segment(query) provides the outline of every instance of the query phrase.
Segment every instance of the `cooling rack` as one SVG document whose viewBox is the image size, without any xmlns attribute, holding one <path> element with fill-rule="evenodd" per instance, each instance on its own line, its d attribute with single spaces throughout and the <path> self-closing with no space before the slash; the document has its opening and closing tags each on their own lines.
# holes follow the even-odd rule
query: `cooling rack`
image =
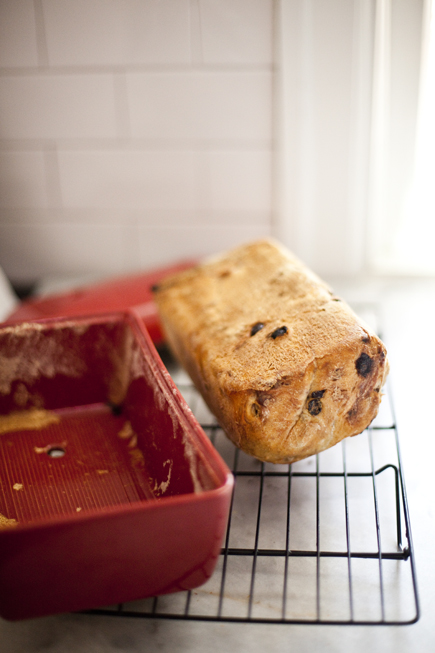
<svg viewBox="0 0 435 653">
<path fill-rule="evenodd" d="M 86 613 L 119 617 L 286 624 L 401 625 L 414 623 L 420 617 L 411 529 L 399 444 L 390 388 L 386 389 L 378 417 L 365 432 L 309 459 L 288 465 L 274 465 L 257 461 L 235 448 L 222 431 L 183 371 L 163 352 L 165 364 L 203 428 L 234 474 L 235 483 L 226 535 L 217 567 L 211 579 L 199 589 L 93 610 Z"/>
</svg>

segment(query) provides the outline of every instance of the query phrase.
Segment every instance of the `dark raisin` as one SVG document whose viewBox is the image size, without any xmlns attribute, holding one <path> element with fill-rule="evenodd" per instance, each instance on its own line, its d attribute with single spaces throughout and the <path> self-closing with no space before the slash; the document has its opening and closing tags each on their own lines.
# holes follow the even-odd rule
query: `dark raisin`
<svg viewBox="0 0 435 653">
<path fill-rule="evenodd" d="M 253 403 L 251 407 L 251 411 L 254 416 L 257 417 L 260 413 L 260 408 L 258 404 L 257 403 Z"/>
<path fill-rule="evenodd" d="M 157 292 L 159 289 L 159 285 L 157 284 L 153 284 L 150 288 L 152 292 Z"/>
<path fill-rule="evenodd" d="M 311 393 L 310 398 L 322 398 L 326 390 L 324 388 L 323 390 L 315 391 Z"/>
<path fill-rule="evenodd" d="M 270 335 L 271 338 L 275 339 L 284 335 L 287 333 L 288 333 L 288 328 L 285 326 L 283 326 L 278 328 L 273 332 Z"/>
<path fill-rule="evenodd" d="M 310 399 L 308 403 L 308 411 L 309 411 L 311 415 L 316 416 L 322 411 L 322 403 L 320 399 L 318 398 L 313 398 L 315 399 Z"/>
<path fill-rule="evenodd" d="M 356 361 L 355 364 L 358 375 L 365 377 L 369 375 L 372 370 L 374 362 L 372 358 L 367 354 L 363 352 L 360 356 Z"/>
<path fill-rule="evenodd" d="M 264 328 L 264 324 L 260 322 L 257 322 L 257 323 L 253 325 L 250 332 L 250 336 L 254 336 L 257 332 Z"/>
<path fill-rule="evenodd" d="M 267 404 L 270 400 L 270 394 L 266 392 L 262 392 L 264 393 L 258 393 L 257 396 L 257 403 L 261 406 L 266 406 Z"/>
<path fill-rule="evenodd" d="M 348 421 L 352 422 L 356 420 L 358 418 L 359 410 L 359 406 L 356 402 L 348 412 L 346 416 L 348 420 Z"/>
<path fill-rule="evenodd" d="M 362 340 L 362 342 L 367 343 L 371 342 L 370 341 L 370 338 L 368 337 L 363 337 Z"/>
<path fill-rule="evenodd" d="M 108 402 L 108 406 L 109 406 L 114 416 L 118 416 L 122 414 L 122 406 L 117 404 L 114 404 L 110 402 Z"/>
</svg>

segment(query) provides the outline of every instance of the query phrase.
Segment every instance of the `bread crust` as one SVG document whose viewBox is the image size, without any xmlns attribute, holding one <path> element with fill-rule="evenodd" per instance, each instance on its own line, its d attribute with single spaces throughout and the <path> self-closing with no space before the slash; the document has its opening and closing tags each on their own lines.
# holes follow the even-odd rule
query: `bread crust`
<svg viewBox="0 0 435 653">
<path fill-rule="evenodd" d="M 267 239 L 245 245 L 163 281 L 156 290 L 155 297 L 167 342 L 176 357 L 188 373 L 230 439 L 243 450 L 261 460 L 276 463 L 291 463 L 328 448 L 345 438 L 362 432 L 376 416 L 381 399 L 381 389 L 388 372 L 386 350 L 380 339 L 312 272 L 277 242 Z"/>
</svg>

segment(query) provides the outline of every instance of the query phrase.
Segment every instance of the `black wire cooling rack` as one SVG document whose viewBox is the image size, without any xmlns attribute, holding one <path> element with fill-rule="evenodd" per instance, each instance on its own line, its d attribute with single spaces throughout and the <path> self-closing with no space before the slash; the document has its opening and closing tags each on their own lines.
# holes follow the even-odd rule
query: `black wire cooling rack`
<svg viewBox="0 0 435 653">
<path fill-rule="evenodd" d="M 309 459 L 290 465 L 274 465 L 257 461 L 235 448 L 219 427 L 185 374 L 166 355 L 165 363 L 204 430 L 234 473 L 235 483 L 226 535 L 217 567 L 211 579 L 198 589 L 90 611 L 89 614 L 142 618 L 286 624 L 400 625 L 414 623 L 420 618 L 413 548 L 407 500 L 397 431 L 389 388 L 384 396 L 378 417 L 365 432 Z"/>
</svg>

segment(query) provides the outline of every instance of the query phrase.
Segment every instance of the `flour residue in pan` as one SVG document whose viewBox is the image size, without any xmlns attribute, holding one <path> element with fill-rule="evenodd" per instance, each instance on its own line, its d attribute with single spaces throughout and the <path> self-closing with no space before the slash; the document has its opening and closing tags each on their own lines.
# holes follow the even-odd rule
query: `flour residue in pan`
<svg viewBox="0 0 435 653">
<path fill-rule="evenodd" d="M 30 430 L 40 430 L 52 424 L 59 423 L 60 419 L 55 413 L 47 410 L 37 409 L 29 409 L 31 410 L 18 411 L 8 414 L 10 415 L 0 415 L 0 435 L 6 433 Z"/>
<path fill-rule="evenodd" d="M 194 493 L 202 493 L 204 488 L 203 487 L 198 476 L 197 467 L 198 460 L 196 452 L 194 447 L 187 434 L 183 432 L 183 436 L 182 440 L 184 448 L 184 454 L 187 461 L 188 461 L 190 474 L 194 488 Z"/>
<path fill-rule="evenodd" d="M 173 464 L 173 460 L 167 459 L 163 464 L 164 469 L 168 464 L 169 466 L 167 480 L 163 481 L 159 484 L 155 481 L 154 483 L 153 492 L 158 495 L 164 494 L 167 490 L 169 486 L 172 472 Z"/>
<path fill-rule="evenodd" d="M 121 405 L 125 398 L 132 375 L 133 360 L 134 356 L 133 341 L 133 335 L 130 330 L 125 330 L 122 340 L 118 348 L 109 349 L 109 354 L 114 370 L 109 383 L 109 401 L 115 405 Z"/>
<path fill-rule="evenodd" d="M 172 430 L 174 439 L 178 438 L 181 431 L 182 434 L 182 443 L 184 450 L 184 455 L 189 467 L 189 471 L 195 493 L 202 493 L 204 490 L 204 486 L 198 474 L 198 457 L 197 452 L 189 436 L 185 431 L 180 423 L 179 416 L 171 404 L 167 399 L 161 386 L 153 372 L 144 362 L 139 349 L 134 349 L 132 354 L 131 363 L 131 376 L 132 380 L 139 378 L 145 378 L 147 382 L 153 389 L 153 397 L 156 410 L 166 413 L 172 421 Z M 162 485 L 169 484 L 170 480 L 170 473 L 167 480 Z M 169 471 L 172 472 L 172 466 Z M 169 464 L 167 460 L 165 464 Z"/>
<path fill-rule="evenodd" d="M 11 392 L 12 383 L 18 379 L 25 384 L 29 384 L 41 377 L 52 378 L 58 374 L 62 374 L 69 377 L 78 378 L 86 371 L 86 364 L 77 354 L 68 342 L 64 344 L 57 337 L 57 331 L 49 334 L 38 325 L 31 325 L 26 328 L 22 325 L 5 329 L 4 333 L 10 338 L 10 345 L 0 355 L 0 367 L 2 371 L 0 381 L 0 393 L 7 395 Z M 11 356 L 11 351 L 15 352 Z"/>
</svg>

